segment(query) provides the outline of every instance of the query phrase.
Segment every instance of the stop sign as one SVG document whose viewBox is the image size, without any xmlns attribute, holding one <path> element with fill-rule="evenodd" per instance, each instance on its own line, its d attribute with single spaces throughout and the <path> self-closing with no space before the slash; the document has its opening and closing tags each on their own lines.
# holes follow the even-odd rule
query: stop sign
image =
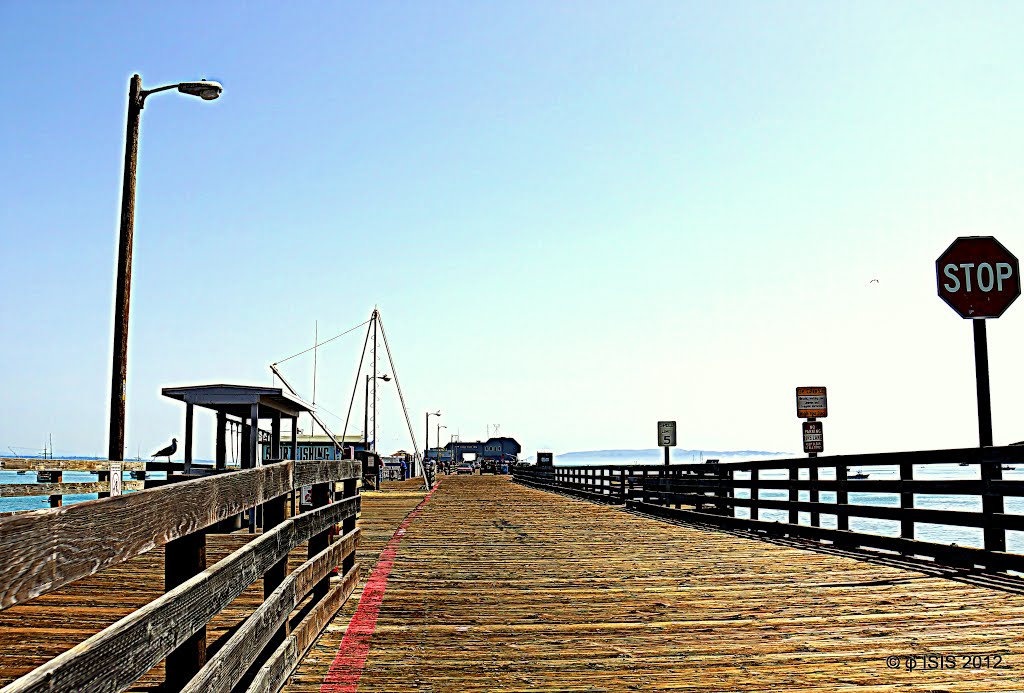
<svg viewBox="0 0 1024 693">
<path fill-rule="evenodd" d="M 956 239 L 936 261 L 938 295 L 964 319 L 998 318 L 1021 293 L 1018 259 L 993 237 L 962 237 Z"/>
</svg>

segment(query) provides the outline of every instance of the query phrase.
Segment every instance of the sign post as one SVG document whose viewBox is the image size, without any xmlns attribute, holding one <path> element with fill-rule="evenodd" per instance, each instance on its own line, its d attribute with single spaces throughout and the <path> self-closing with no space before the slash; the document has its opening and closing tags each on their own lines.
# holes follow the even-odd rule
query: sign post
<svg viewBox="0 0 1024 693">
<path fill-rule="evenodd" d="M 819 452 L 823 452 L 823 424 L 816 419 L 827 417 L 827 387 L 796 387 L 796 395 L 797 417 L 806 419 L 802 426 L 804 452 L 811 458 L 816 458 Z M 818 480 L 818 468 L 811 464 L 808 468 L 808 478 L 812 483 Z M 812 511 L 810 515 L 811 526 L 820 527 L 820 513 Z M 817 489 L 810 489 L 808 498 L 810 503 L 817 503 L 819 498 Z M 799 524 L 799 512 L 791 509 L 789 520 L 791 524 Z M 799 469 L 793 468 L 789 470 L 790 481 L 798 481 Z M 789 500 L 794 501 L 798 499 L 798 493 L 792 489 L 789 492 Z M 842 529 L 843 517 L 837 516 Z M 842 478 L 845 478 L 845 467 L 842 467 Z M 837 479 L 841 471 L 837 468 Z"/>
<path fill-rule="evenodd" d="M 936 260 L 937 291 L 939 297 L 963 318 L 973 320 L 979 432 L 979 443 L 982 448 L 993 445 L 988 364 L 986 319 L 1000 317 L 1021 293 L 1018 259 L 993 237 L 959 237 Z"/>
<path fill-rule="evenodd" d="M 1000 317 L 1021 293 L 1019 266 L 1018 259 L 993 237 L 958 237 L 936 260 L 937 291 L 939 297 L 963 318 L 973 320 L 979 437 L 979 447 L 992 446 L 993 442 L 988 364 L 986 320 Z M 1006 551 L 1006 530 L 986 526 L 984 530 L 984 546 L 989 551 Z M 983 514 L 1003 513 L 1005 509 L 1002 497 L 982 496 Z M 981 464 L 982 482 L 999 481 L 1003 477 L 999 464 Z"/>
<path fill-rule="evenodd" d="M 658 421 L 658 445 L 664 448 L 664 462 L 666 465 L 670 464 L 670 447 L 674 447 L 677 443 L 676 434 L 676 421 Z"/>
</svg>

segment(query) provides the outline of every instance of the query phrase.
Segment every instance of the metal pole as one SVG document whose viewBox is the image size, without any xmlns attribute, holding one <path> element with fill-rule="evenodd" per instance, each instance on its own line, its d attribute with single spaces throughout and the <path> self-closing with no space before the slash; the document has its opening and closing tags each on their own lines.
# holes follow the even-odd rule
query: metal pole
<svg viewBox="0 0 1024 693">
<path fill-rule="evenodd" d="M 430 414 L 428 411 L 425 415 L 425 436 L 424 459 L 425 466 L 427 461 L 428 456 L 429 446 L 429 420 Z"/>
<path fill-rule="evenodd" d="M 986 323 L 986 319 L 973 319 L 973 324 L 977 389 L 979 436 L 980 447 L 989 447 L 993 445 Z M 1002 528 L 984 527 L 984 548 L 989 551 L 1006 551 L 1006 531 Z M 1002 473 L 999 461 L 983 461 L 980 466 L 981 478 L 986 485 L 1002 479 Z M 989 516 L 1006 512 L 1002 495 L 989 495 L 982 496 L 983 513 Z"/>
<path fill-rule="evenodd" d="M 973 319 L 973 324 L 977 389 L 979 436 L 981 447 L 993 446 L 990 392 L 988 360 L 986 319 Z"/>
<path fill-rule="evenodd" d="M 369 412 L 369 386 L 370 376 L 366 374 L 366 381 L 364 401 L 364 450 L 369 450 L 368 422 Z"/>
<path fill-rule="evenodd" d="M 374 327 L 373 338 L 373 390 L 374 390 L 372 403 L 373 411 L 373 440 L 372 444 L 374 453 L 376 450 L 377 437 L 376 433 L 377 429 L 376 411 L 377 391 L 377 357 L 376 353 L 377 345 L 377 311 L 375 310 L 373 314 L 373 323 Z"/>
<path fill-rule="evenodd" d="M 664 464 L 669 466 L 670 462 L 670 449 L 667 445 L 664 448 Z"/>
<path fill-rule="evenodd" d="M 811 486 L 816 486 L 818 479 L 818 469 L 813 463 L 808 466 L 808 478 Z M 810 516 L 811 526 L 816 527 L 820 526 L 820 513 L 816 511 L 811 511 Z M 819 501 L 819 494 L 817 488 L 810 488 L 808 498 L 809 502 L 816 503 Z M 817 452 L 809 452 L 807 458 L 812 459 L 819 457 Z M 817 418 L 809 417 L 807 422 L 814 422 Z"/>
<path fill-rule="evenodd" d="M 125 402 L 130 292 L 138 141 L 141 111 L 143 107 L 141 77 L 136 73 L 131 79 L 129 89 L 122 191 L 116 286 L 108 439 L 108 460 L 123 460 L 125 424 Z"/>
</svg>

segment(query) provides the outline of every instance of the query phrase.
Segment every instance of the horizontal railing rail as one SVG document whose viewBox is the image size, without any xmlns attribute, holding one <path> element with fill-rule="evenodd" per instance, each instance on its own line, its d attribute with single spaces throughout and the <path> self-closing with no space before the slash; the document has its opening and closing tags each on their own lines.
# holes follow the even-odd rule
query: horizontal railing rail
<svg viewBox="0 0 1024 693">
<path fill-rule="evenodd" d="M 59 459 L 45 458 L 10 458 L 0 457 L 0 471 L 15 471 L 17 475 L 34 479 L 35 483 L 27 483 L 16 477 L 12 482 L 0 483 L 0 498 L 29 498 L 39 496 L 47 496 L 50 507 L 61 507 L 64 495 L 93 494 L 105 494 L 110 492 L 109 472 L 111 463 L 106 460 Z M 102 480 L 90 481 L 64 481 L 64 472 L 82 472 L 103 473 Z M 120 462 L 122 474 L 144 471 L 147 463 L 140 461 Z M 122 492 L 143 490 L 143 482 L 127 480 L 121 483 Z"/>
<path fill-rule="evenodd" d="M 1024 446 L 996 447 L 701 464 L 516 467 L 512 476 L 520 483 L 682 520 L 921 556 L 956 565 L 1024 572 L 1024 555 L 1006 551 L 1007 532 L 1024 532 L 1024 514 L 1007 512 L 1006 498 L 1024 498 L 1024 479 L 1003 479 L 1003 466 L 1024 465 Z M 982 546 L 974 547 L 917 539 L 920 525 L 941 525 L 982 530 Z M 915 470 L 950 464 L 971 467 L 974 478 L 915 478 Z M 850 529 L 851 518 L 897 522 L 900 536 L 888 536 Z M 954 497 L 981 509 L 918 507 L 931 496 Z M 863 494 L 889 494 L 886 504 L 869 504 Z M 765 520 L 761 511 L 782 511 L 785 519 Z M 881 467 L 897 478 L 872 479 Z M 831 518 L 832 527 L 822 526 L 822 516 Z M 822 493 L 835 497 L 831 502 L 822 499 Z M 849 469 L 864 470 L 851 477 Z"/>
<path fill-rule="evenodd" d="M 87 691 L 123 691 L 166 658 L 166 690 L 230 690 L 247 669 L 269 667 L 278 673 L 263 690 L 279 690 L 297 661 L 276 652 L 275 646 L 291 642 L 293 651 L 304 651 L 353 590 L 359 575 L 354 555 L 359 535 L 355 525 L 360 503 L 357 487 L 359 462 L 350 460 L 272 462 L 261 467 L 224 473 L 64 507 L 29 512 L 0 519 L 0 609 L 12 607 L 165 544 L 166 593 L 0 690 L 4 693 L 64 690 Z M 261 505 L 264 532 L 214 565 L 205 567 L 205 535 L 220 521 Z M 207 624 L 246 588 L 262 578 L 265 600 L 208 662 L 205 649 Z M 290 491 L 312 485 L 314 509 L 288 518 L 286 500 Z M 288 554 L 303 543 L 308 544 L 306 563 L 287 576 Z M 340 523 L 342 536 L 332 545 L 329 534 Z M 343 483 L 342 498 L 332 503 L 337 482 Z M 330 574 L 340 566 L 341 580 L 331 585 Z M 302 610 L 297 618 L 288 618 L 302 602 Z"/>
</svg>

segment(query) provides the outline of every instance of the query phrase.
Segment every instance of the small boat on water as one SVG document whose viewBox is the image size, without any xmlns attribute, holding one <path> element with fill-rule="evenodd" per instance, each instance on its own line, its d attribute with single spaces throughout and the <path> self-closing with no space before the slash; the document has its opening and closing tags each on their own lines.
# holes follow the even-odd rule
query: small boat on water
<svg viewBox="0 0 1024 693">
<path fill-rule="evenodd" d="M 1002 465 L 999 469 L 1006 470 L 1014 470 L 1017 468 L 1016 467 L 1008 465 Z"/>
<path fill-rule="evenodd" d="M 970 463 L 966 462 L 962 462 L 958 464 L 962 467 L 970 466 Z"/>
<path fill-rule="evenodd" d="M 847 479 L 852 480 L 861 480 L 869 478 L 869 474 L 859 470 L 852 474 L 848 474 Z"/>
</svg>

